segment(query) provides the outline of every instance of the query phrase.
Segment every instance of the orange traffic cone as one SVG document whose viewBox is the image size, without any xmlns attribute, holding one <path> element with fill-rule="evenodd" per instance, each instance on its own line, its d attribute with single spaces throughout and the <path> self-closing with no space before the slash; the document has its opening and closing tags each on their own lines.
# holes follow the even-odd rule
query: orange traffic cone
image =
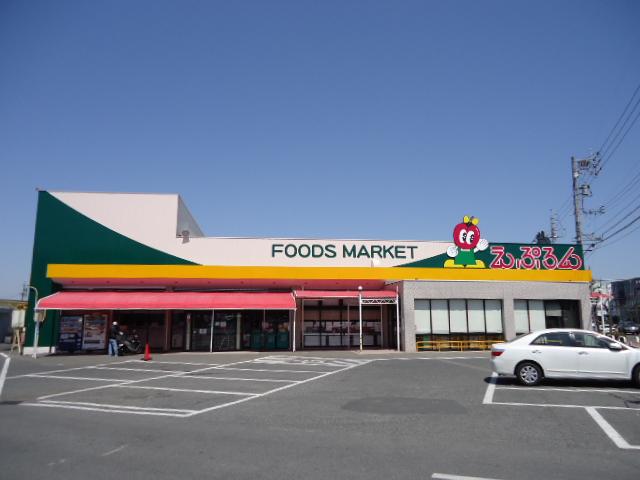
<svg viewBox="0 0 640 480">
<path fill-rule="evenodd" d="M 152 360 L 150 352 L 150 348 L 148 343 L 146 343 L 145 348 L 144 356 L 142 360 L 147 361 L 148 361 Z"/>
</svg>

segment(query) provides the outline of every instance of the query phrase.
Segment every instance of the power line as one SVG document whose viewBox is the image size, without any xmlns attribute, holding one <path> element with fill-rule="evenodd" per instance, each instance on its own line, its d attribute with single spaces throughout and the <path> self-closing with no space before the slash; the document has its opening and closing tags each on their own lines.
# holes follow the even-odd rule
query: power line
<svg viewBox="0 0 640 480">
<path fill-rule="evenodd" d="M 633 120 L 625 132 L 625 127 L 640 104 L 640 96 L 635 102 L 629 111 L 629 107 L 633 102 L 640 89 L 639 83 L 616 122 L 599 149 L 595 155 L 595 161 L 596 167 L 593 172 L 589 172 L 588 176 L 585 180 L 588 182 L 597 177 L 606 164 L 608 163 L 624 140 L 627 135 L 634 125 L 640 115 L 640 110 Z M 618 138 L 623 131 L 624 133 L 611 151 L 611 146 Z M 624 117 L 622 125 L 620 123 Z M 619 124 L 620 128 L 618 129 Z"/>
<path fill-rule="evenodd" d="M 626 212 L 622 211 L 617 216 L 613 218 L 606 224 L 600 227 L 603 228 L 616 218 L 620 217 L 622 215 L 623 217 L 615 223 L 606 229 L 602 230 L 601 234 L 603 235 L 610 231 L 621 223 L 630 215 L 634 213 L 640 209 L 640 204 L 638 204 L 630 211 Z M 640 194 L 634 198 L 640 198 Z"/>
<path fill-rule="evenodd" d="M 639 220 L 640 220 L 640 215 L 639 215 L 631 221 L 624 226 L 614 232 L 603 239 L 603 242 L 606 241 L 611 238 L 625 230 L 635 223 Z"/>
<path fill-rule="evenodd" d="M 636 95 L 640 89 L 640 83 L 639 83 L 628 102 L 623 111 L 620 115 L 614 126 L 609 133 L 607 137 L 601 146 L 598 151 L 603 153 L 605 146 L 611 137 L 611 136 L 624 116 L 626 112 Z"/>
<path fill-rule="evenodd" d="M 635 114 L 640 104 L 640 82 L 634 90 L 621 113 L 597 152 L 584 159 L 577 160 L 572 156 L 573 193 L 563 203 L 558 210 L 558 222 L 562 222 L 571 212 L 571 204 L 573 203 L 576 227 L 576 242 L 582 244 L 583 237 L 582 228 L 582 215 L 596 215 L 604 213 L 604 206 L 591 210 L 585 210 L 583 202 L 585 197 L 591 196 L 590 181 L 595 178 L 614 155 L 640 117 L 640 111 Z M 633 187 L 640 176 L 640 173 L 608 201 L 612 204 L 622 200 Z M 604 232 L 610 231 L 622 222 L 624 217 Z M 617 215 L 607 222 L 603 227 L 620 217 Z M 591 226 L 597 223 L 588 219 L 587 223 Z M 594 239 L 595 235 L 591 234 L 587 236 Z M 581 173 L 585 178 L 580 181 Z M 635 208 L 631 213 L 636 212 Z"/>
<path fill-rule="evenodd" d="M 623 135 L 613 149 L 609 155 L 604 159 L 602 163 L 599 167 L 599 169 L 602 169 L 606 163 L 610 160 L 617 150 L 622 143 L 629 132 L 633 127 L 637 121 L 640 116 L 640 109 L 635 116 L 632 122 L 627 129 Z M 640 98 L 636 105 L 640 105 Z"/>
<path fill-rule="evenodd" d="M 634 233 L 639 230 L 640 230 L 640 225 L 637 226 L 637 227 L 632 230 L 621 237 L 620 237 L 609 243 L 603 244 L 602 242 L 599 244 L 589 252 L 587 252 L 587 256 L 588 256 L 592 255 L 595 251 L 608 247 L 617 243 L 621 241 Z"/>
<path fill-rule="evenodd" d="M 640 172 L 638 172 L 625 186 L 614 195 L 604 202 L 604 207 L 610 207 L 615 204 L 619 202 L 627 193 L 631 191 L 636 184 L 640 183 Z"/>
</svg>

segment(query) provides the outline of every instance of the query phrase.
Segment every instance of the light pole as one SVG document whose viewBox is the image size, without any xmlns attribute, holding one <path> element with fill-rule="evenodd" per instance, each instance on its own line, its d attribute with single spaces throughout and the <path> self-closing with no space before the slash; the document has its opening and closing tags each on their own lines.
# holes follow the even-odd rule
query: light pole
<svg viewBox="0 0 640 480">
<path fill-rule="evenodd" d="M 39 340 L 39 331 L 40 323 L 37 317 L 36 310 L 38 299 L 38 290 L 33 286 L 29 285 L 25 285 L 25 289 L 30 289 L 34 291 L 35 296 L 34 300 L 33 315 L 33 321 L 35 322 L 34 329 L 33 352 L 32 357 L 37 359 L 37 351 Z"/>
<path fill-rule="evenodd" d="M 359 349 L 361 353 L 363 350 L 363 342 L 362 321 L 362 291 L 363 287 L 362 286 L 358 286 L 358 290 L 359 294 L 358 293 L 359 305 Z"/>
</svg>

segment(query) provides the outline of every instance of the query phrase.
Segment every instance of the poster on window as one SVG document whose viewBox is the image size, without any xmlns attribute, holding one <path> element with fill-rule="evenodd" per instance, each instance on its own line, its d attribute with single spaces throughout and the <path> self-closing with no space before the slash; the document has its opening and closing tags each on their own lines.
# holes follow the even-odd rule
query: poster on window
<svg viewBox="0 0 640 480">
<path fill-rule="evenodd" d="M 88 314 L 84 316 L 84 327 L 82 343 L 82 349 L 89 350 L 106 349 L 106 336 L 107 322 L 108 318 L 107 314 Z"/>
<path fill-rule="evenodd" d="M 83 317 L 79 315 L 75 316 L 62 316 L 60 320 L 60 331 L 58 343 L 58 347 L 59 351 L 72 352 L 82 349 L 82 343 Z"/>
</svg>

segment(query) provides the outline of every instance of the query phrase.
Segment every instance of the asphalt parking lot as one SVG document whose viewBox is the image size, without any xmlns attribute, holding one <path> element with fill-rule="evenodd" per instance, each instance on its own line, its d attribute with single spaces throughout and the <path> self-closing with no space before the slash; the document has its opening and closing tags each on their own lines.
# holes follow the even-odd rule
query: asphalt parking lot
<svg viewBox="0 0 640 480">
<path fill-rule="evenodd" d="M 191 478 L 422 478 L 547 479 L 598 478 L 634 479 L 640 477 L 640 390 L 625 382 L 547 382 L 539 387 L 521 388 L 510 379 L 492 377 L 487 352 L 413 354 L 332 352 L 288 353 L 171 354 L 155 355 L 150 363 L 133 356 L 115 359 L 103 356 L 12 357 L 0 406 L 0 478 L 137 478 L 152 479 Z"/>
</svg>

